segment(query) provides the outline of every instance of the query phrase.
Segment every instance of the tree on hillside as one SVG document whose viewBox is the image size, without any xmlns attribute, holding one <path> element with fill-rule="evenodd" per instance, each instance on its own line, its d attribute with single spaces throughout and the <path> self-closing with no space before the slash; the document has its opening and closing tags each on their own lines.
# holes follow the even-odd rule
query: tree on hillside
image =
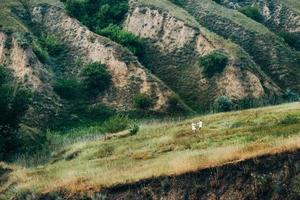
<svg viewBox="0 0 300 200">
<path fill-rule="evenodd" d="M 105 90 L 110 86 L 112 77 L 105 64 L 102 64 L 98 62 L 96 62 L 85 65 L 81 73 L 83 80 L 83 86 L 91 96 L 94 96 L 101 92 Z"/>
<path fill-rule="evenodd" d="M 10 72 L 4 67 L 0 65 L 0 114 L 1 112 L 0 119 L 0 159 L 4 159 L 8 157 L 12 153 L 16 151 L 19 147 L 20 143 L 20 138 L 18 134 L 19 124 L 22 118 L 26 112 L 29 106 L 31 94 L 29 90 L 25 88 L 21 87 L 17 85 L 12 81 L 12 77 Z"/>
</svg>

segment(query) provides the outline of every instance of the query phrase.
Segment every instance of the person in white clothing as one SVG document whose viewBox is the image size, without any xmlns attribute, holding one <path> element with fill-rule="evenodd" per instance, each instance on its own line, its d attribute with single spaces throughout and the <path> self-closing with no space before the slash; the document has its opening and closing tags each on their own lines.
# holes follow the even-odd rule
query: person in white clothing
<svg viewBox="0 0 300 200">
<path fill-rule="evenodd" d="M 194 123 L 192 123 L 192 130 L 195 134 L 196 130 L 196 124 Z"/>
<path fill-rule="evenodd" d="M 198 128 L 201 129 L 202 129 L 203 125 L 203 123 L 201 119 L 197 124 Z"/>
</svg>

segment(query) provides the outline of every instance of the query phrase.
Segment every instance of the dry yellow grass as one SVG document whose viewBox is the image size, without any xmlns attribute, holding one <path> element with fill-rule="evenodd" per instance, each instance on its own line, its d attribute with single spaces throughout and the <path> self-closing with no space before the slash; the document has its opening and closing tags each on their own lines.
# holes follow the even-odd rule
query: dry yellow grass
<svg viewBox="0 0 300 200">
<path fill-rule="evenodd" d="M 38 192 L 44 193 L 64 188 L 72 192 L 92 192 L 103 187 L 108 187 L 116 184 L 132 182 L 142 179 L 164 175 L 174 175 L 210 167 L 243 160 L 266 154 L 272 154 L 300 148 L 300 103 L 293 103 L 277 106 L 236 112 L 216 114 L 198 117 L 180 122 L 144 123 L 138 135 L 124 138 L 117 138 L 105 141 L 100 139 L 91 141 L 78 142 L 72 145 L 65 147 L 63 152 L 56 158 L 56 162 L 32 168 L 15 167 L 6 186 L 14 183 L 14 191 L 17 192 L 29 189 Z M 194 134 L 191 130 L 190 123 L 201 118 L 204 122 L 204 129 Z"/>
</svg>

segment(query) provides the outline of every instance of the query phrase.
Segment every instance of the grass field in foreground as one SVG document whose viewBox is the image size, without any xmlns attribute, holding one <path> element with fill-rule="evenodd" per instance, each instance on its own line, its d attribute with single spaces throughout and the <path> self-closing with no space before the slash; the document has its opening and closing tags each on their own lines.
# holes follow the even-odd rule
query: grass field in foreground
<svg viewBox="0 0 300 200">
<path fill-rule="evenodd" d="M 141 179 L 163 175 L 173 175 L 224 164 L 265 154 L 275 153 L 298 148 L 300 147 L 300 103 L 294 103 L 236 112 L 207 115 L 179 122 L 143 123 L 139 135 L 103 141 L 102 139 L 80 142 L 67 146 L 62 151 L 57 152 L 52 163 L 32 168 L 22 168 L 14 165 L 15 169 L 8 178 L 7 185 L 15 184 L 13 192 L 29 189 L 38 192 L 47 192 L 66 187 L 71 192 L 90 191 L 120 183 L 134 182 Z M 191 122 L 196 122 L 201 118 L 204 122 L 204 128 L 196 133 L 192 133 L 190 126 Z"/>
</svg>

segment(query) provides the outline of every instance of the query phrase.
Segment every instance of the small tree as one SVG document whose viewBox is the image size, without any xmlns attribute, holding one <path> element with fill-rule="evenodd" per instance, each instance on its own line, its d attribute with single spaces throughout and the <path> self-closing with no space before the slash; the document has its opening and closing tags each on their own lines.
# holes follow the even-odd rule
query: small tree
<svg viewBox="0 0 300 200">
<path fill-rule="evenodd" d="M 180 101 L 179 97 L 176 95 L 175 94 L 171 95 L 168 99 L 168 111 L 172 113 L 177 113 L 185 111 L 185 110 L 181 102 Z"/>
<path fill-rule="evenodd" d="M 22 144 L 20 140 L 21 140 L 17 132 L 19 128 L 19 123 L 29 107 L 31 97 L 31 93 L 27 88 L 20 87 L 13 82 L 11 76 L 10 72 L 4 66 L 0 66 L 0 125 L 0 159 L 6 159 L 10 155 L 18 150 Z"/>
<path fill-rule="evenodd" d="M 263 21 L 263 17 L 259 10 L 260 9 L 256 6 L 246 6 L 240 9 L 241 14 L 242 13 L 248 17 L 258 22 L 262 22 Z"/>
<path fill-rule="evenodd" d="M 98 62 L 94 62 L 96 63 L 91 63 L 86 65 L 83 69 L 81 74 L 83 79 L 83 84 L 84 86 L 88 91 L 90 95 L 96 95 L 100 92 L 102 92 L 108 88 L 110 86 L 112 77 L 110 73 L 107 69 L 105 64 L 102 64 Z"/>
<path fill-rule="evenodd" d="M 141 39 L 133 34 L 122 29 L 120 26 L 111 24 L 107 27 L 103 29 L 97 29 L 96 32 L 100 35 L 107 37 L 116 42 L 126 47 L 135 55 L 139 57 L 143 56 L 143 43 Z"/>
<path fill-rule="evenodd" d="M 228 63 L 228 59 L 227 56 L 220 52 L 215 51 L 207 55 L 203 56 L 199 59 L 200 66 L 204 67 L 203 73 L 204 72 L 208 77 L 212 77 L 215 73 L 221 73 L 224 69 Z"/>
<path fill-rule="evenodd" d="M 285 32 L 281 32 L 280 31 L 279 36 L 281 36 L 288 45 L 294 48 L 299 51 L 300 51 L 300 42 L 299 37 L 300 39 L 300 34 L 298 33 Z"/>
<path fill-rule="evenodd" d="M 233 104 L 231 100 L 226 96 L 221 96 L 216 100 L 215 105 L 215 106 L 218 112 L 227 112 L 232 110 L 233 106 Z"/>
<path fill-rule="evenodd" d="M 124 130 L 130 127 L 131 120 L 125 115 L 118 115 L 111 117 L 109 120 L 105 121 L 103 125 L 104 129 L 105 132 L 112 133 L 116 133 Z"/>
<path fill-rule="evenodd" d="M 147 110 L 148 109 L 153 105 L 153 101 L 150 96 L 144 93 L 143 93 L 136 95 L 134 98 L 134 105 L 138 108 L 143 110 Z"/>
<path fill-rule="evenodd" d="M 63 46 L 59 40 L 53 36 L 51 35 L 43 35 L 39 40 L 40 45 L 50 54 L 48 55 L 54 56 L 58 56 L 63 50 Z"/>
<path fill-rule="evenodd" d="M 54 91 L 61 97 L 65 99 L 70 100 L 78 98 L 80 94 L 81 90 L 81 86 L 79 82 L 74 78 L 64 77 L 56 80 L 56 81 L 54 84 Z"/>
</svg>

